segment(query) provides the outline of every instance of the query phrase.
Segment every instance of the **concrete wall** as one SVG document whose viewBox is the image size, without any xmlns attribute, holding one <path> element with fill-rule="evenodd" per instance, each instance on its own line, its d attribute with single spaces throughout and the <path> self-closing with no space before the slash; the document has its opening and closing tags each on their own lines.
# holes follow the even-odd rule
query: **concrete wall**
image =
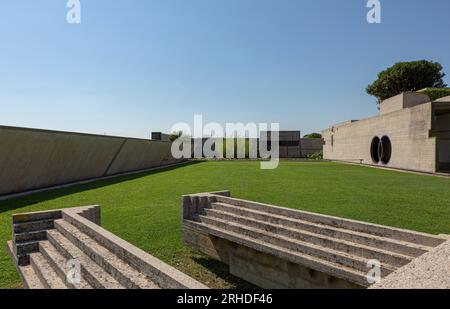
<svg viewBox="0 0 450 309">
<path fill-rule="evenodd" d="M 437 169 L 436 162 L 436 138 L 429 137 L 432 119 L 432 103 L 426 103 L 375 117 L 355 122 L 349 122 L 335 126 L 323 132 L 323 136 L 325 140 L 324 151 L 324 159 L 337 160 L 355 162 L 359 162 L 359 160 L 366 164 L 383 166 L 434 173 Z M 373 163 L 370 152 L 372 140 L 376 136 L 380 137 L 389 136 L 392 144 L 392 156 L 390 162 L 386 165 Z"/>
<path fill-rule="evenodd" d="M 4 195 L 89 179 L 159 166 L 167 156 L 170 151 L 170 143 L 140 139 L 52 131 L 0 126 L 0 195 Z"/>
<path fill-rule="evenodd" d="M 144 169 L 161 165 L 162 161 L 170 151 L 171 144 L 167 142 L 133 139 L 126 139 L 125 142 L 108 171 L 107 175 L 112 175 L 130 171 Z"/>
<path fill-rule="evenodd" d="M 406 92 L 393 97 L 388 99 L 384 101 L 380 104 L 380 115 L 388 114 L 389 113 L 398 111 L 403 109 L 413 107 L 430 101 L 429 97 L 425 95 L 420 93 L 410 92 Z"/>
<path fill-rule="evenodd" d="M 301 142 L 301 148 L 302 156 L 305 157 L 315 154 L 319 152 L 323 151 L 323 139 L 321 138 L 302 138 L 300 142 Z"/>
</svg>

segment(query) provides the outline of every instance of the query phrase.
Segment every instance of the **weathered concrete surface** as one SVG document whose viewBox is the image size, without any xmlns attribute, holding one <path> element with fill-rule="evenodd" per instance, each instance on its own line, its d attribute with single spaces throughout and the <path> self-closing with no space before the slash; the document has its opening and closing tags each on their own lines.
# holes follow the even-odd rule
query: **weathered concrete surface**
<svg viewBox="0 0 450 309">
<path fill-rule="evenodd" d="M 380 104 L 380 115 L 388 114 L 389 113 L 399 111 L 406 108 L 410 108 L 424 103 L 431 102 L 428 96 L 420 93 L 410 92 L 406 92 L 388 99 L 384 101 Z"/>
<path fill-rule="evenodd" d="M 100 206 L 90 206 L 53 211 L 13 215 L 13 240 L 8 243 L 8 249 L 26 288 L 41 289 L 88 289 L 97 288 L 120 289 L 126 288 L 133 289 L 185 288 L 202 289 L 207 287 L 163 262 L 100 227 Z M 76 260 L 80 265 L 80 281 L 71 283 L 67 279 L 68 269 L 67 264 L 71 260 Z"/>
<path fill-rule="evenodd" d="M 154 167 L 162 164 L 170 151 L 170 143 L 157 141 L 74 133 L 0 126 L 0 138 L 1 142 L 0 153 L 0 196 L 9 194 L 16 193 L 110 175 Z"/>
<path fill-rule="evenodd" d="M 448 241 L 433 249 L 429 252 L 423 255 L 404 267 L 401 268 L 384 279 L 379 283 L 375 284 L 370 288 L 377 289 L 450 289 L 450 241 Z"/>
<path fill-rule="evenodd" d="M 322 132 L 325 141 L 324 150 L 324 159 L 333 160 L 354 162 L 377 166 L 380 166 L 432 173 L 437 172 L 436 155 L 436 138 L 430 138 L 429 133 L 432 128 L 431 124 L 432 114 L 432 103 L 426 103 L 417 106 L 367 119 L 335 126 Z M 371 153 L 371 144 L 374 138 L 388 136 L 392 144 L 392 155 L 389 163 L 385 165 L 381 163 L 377 163 L 372 160 Z"/>
<path fill-rule="evenodd" d="M 171 144 L 167 142 L 162 142 L 146 140 L 127 139 L 123 146 L 108 170 L 107 175 L 119 174 L 127 171 L 138 170 L 159 166 L 171 150 Z"/>
<path fill-rule="evenodd" d="M 218 194 L 203 193 L 185 196 L 181 198 L 183 243 L 229 265 L 231 273 L 263 288 L 364 288 L 370 285 L 366 277 L 369 270 L 368 262 L 373 259 L 381 262 L 381 274 L 383 278 L 447 240 L 446 238 L 427 234 L 295 210 L 232 198 L 227 190 Z"/>
</svg>

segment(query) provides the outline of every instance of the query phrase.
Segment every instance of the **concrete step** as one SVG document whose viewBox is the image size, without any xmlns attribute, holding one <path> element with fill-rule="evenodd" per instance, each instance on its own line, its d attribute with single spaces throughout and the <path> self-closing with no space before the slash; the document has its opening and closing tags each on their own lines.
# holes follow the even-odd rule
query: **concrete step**
<svg viewBox="0 0 450 309">
<path fill-rule="evenodd" d="M 207 289 L 208 287 L 115 235 L 107 231 L 101 227 L 101 215 L 99 206 L 95 205 L 60 210 L 13 215 L 13 226 L 12 241 L 8 242 L 8 247 L 11 256 L 26 288 L 36 288 L 105 289 L 157 289 L 161 288 L 174 289 Z M 79 266 L 80 277 L 72 271 L 77 271 Z"/>
<path fill-rule="evenodd" d="M 345 229 L 398 240 L 412 243 L 424 246 L 435 247 L 445 242 L 445 239 L 427 234 L 373 224 L 368 223 L 312 213 L 259 203 L 242 200 L 218 195 L 214 195 L 216 202 L 224 203 L 232 206 L 264 212 L 273 215 L 283 216 L 329 226 Z"/>
<path fill-rule="evenodd" d="M 44 230 L 40 230 L 42 231 L 38 231 L 25 233 L 14 234 L 13 236 L 13 240 L 15 244 L 17 244 L 34 241 L 41 241 L 46 240 L 46 231 Z"/>
<path fill-rule="evenodd" d="M 300 264 L 320 272 L 324 272 L 328 274 L 366 287 L 370 285 L 367 280 L 366 275 L 368 270 L 364 272 L 356 270 L 356 269 L 309 255 L 296 251 L 292 250 L 266 242 L 262 242 L 250 237 L 201 222 L 189 221 L 184 221 L 184 226 L 192 229 L 201 231 L 206 234 L 212 235 L 221 238 L 226 239 L 230 241 L 253 249 L 262 252 L 276 256 L 296 264 Z"/>
<path fill-rule="evenodd" d="M 220 219 L 228 222 L 232 222 L 272 233 L 305 242 L 342 252 L 368 259 L 377 259 L 383 264 L 387 264 L 396 267 L 400 267 L 412 261 L 412 258 L 410 257 L 358 244 L 351 242 L 304 231 L 286 227 L 281 225 L 261 221 L 216 210 L 217 209 L 205 209 L 206 213 L 208 217 Z"/>
<path fill-rule="evenodd" d="M 19 223 L 32 222 L 47 220 L 51 220 L 60 219 L 62 215 L 61 210 L 57 210 L 53 211 L 46 211 L 29 213 L 21 214 L 17 214 L 13 215 L 13 224 Z"/>
<path fill-rule="evenodd" d="M 296 240 L 269 232 L 235 223 L 200 215 L 198 218 L 199 222 L 241 235 L 245 235 L 246 237 L 287 249 L 287 250 L 297 252 L 330 262 L 332 262 L 338 265 L 354 269 L 357 271 L 363 272 L 368 270 L 367 265 L 368 260 L 360 257 L 331 249 L 315 245 L 302 241 Z M 385 276 L 393 272 L 396 268 L 390 265 L 384 264 L 381 269 L 382 276 Z"/>
<path fill-rule="evenodd" d="M 39 242 L 35 241 L 28 241 L 30 242 L 25 242 L 18 244 L 17 243 L 14 247 L 14 250 L 16 255 L 19 256 L 25 255 L 37 252 L 39 251 Z"/>
<path fill-rule="evenodd" d="M 56 273 L 50 264 L 49 264 L 41 253 L 34 253 L 30 255 L 30 265 L 34 270 L 45 289 L 68 289 L 64 282 Z"/>
<path fill-rule="evenodd" d="M 81 218 L 75 213 L 68 210 L 63 212 L 63 219 L 74 226 L 97 242 L 122 260 L 126 261 L 133 267 L 146 276 L 160 287 L 166 289 L 206 289 L 209 288 L 190 277 L 142 250 L 134 246 L 110 232 L 100 228 L 95 224 L 83 218 Z"/>
<path fill-rule="evenodd" d="M 31 265 L 27 265 L 29 266 L 20 266 L 19 272 L 21 273 L 22 280 L 24 283 L 25 288 L 30 289 L 45 289 L 44 285 L 41 282 L 39 278 Z"/>
<path fill-rule="evenodd" d="M 32 266 L 28 264 L 27 266 L 20 266 L 18 263 L 17 256 L 15 256 L 14 250 L 14 246 L 13 241 L 8 241 L 7 244 L 8 253 L 10 254 L 13 260 L 17 270 L 21 278 L 25 288 L 30 289 L 44 289 L 44 287 L 39 279 Z"/>
<path fill-rule="evenodd" d="M 119 258 L 113 253 L 71 224 L 63 220 L 55 220 L 55 228 L 94 261 L 104 269 L 120 283 L 125 287 L 131 289 L 158 289 L 159 287 L 146 276 Z"/>
<path fill-rule="evenodd" d="M 221 211 L 266 222 L 269 222 L 287 227 L 335 238 L 360 244 L 412 257 L 417 257 L 429 251 L 432 247 L 425 246 L 375 235 L 342 228 L 337 228 L 329 225 L 319 224 L 289 217 L 279 215 L 269 214 L 265 212 L 238 207 L 223 203 L 211 203 L 211 208 Z"/>
<path fill-rule="evenodd" d="M 80 263 L 82 276 L 94 289 L 123 289 L 124 287 L 114 278 L 85 254 L 69 240 L 58 231 L 54 230 L 49 230 L 47 233 L 48 240 L 58 251 L 61 255 L 67 259 L 72 259 L 76 260 Z"/>
<path fill-rule="evenodd" d="M 66 286 L 71 289 L 92 289 L 88 282 L 81 276 L 79 283 L 72 283 L 67 280 L 67 274 L 69 270 L 67 263 L 68 260 L 61 255 L 57 250 L 49 241 L 39 243 L 39 248 L 41 253 L 62 281 L 65 282 Z"/>
<path fill-rule="evenodd" d="M 55 220 L 39 220 L 35 221 L 18 223 L 13 224 L 13 230 L 15 234 L 27 233 L 32 232 L 41 231 L 51 229 L 53 228 L 53 221 Z"/>
</svg>

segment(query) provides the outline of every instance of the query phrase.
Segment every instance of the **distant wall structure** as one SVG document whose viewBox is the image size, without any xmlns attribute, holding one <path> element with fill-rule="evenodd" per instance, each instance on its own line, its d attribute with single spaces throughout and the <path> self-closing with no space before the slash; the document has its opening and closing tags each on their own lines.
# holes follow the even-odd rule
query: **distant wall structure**
<svg viewBox="0 0 450 309">
<path fill-rule="evenodd" d="M 305 158 L 309 156 L 323 151 L 323 138 L 301 138 L 301 131 L 279 131 L 279 154 L 280 158 Z M 267 132 L 261 132 L 260 140 L 267 135 L 268 146 L 271 142 L 271 131 Z"/>
<path fill-rule="evenodd" d="M 380 115 L 360 121 L 353 120 L 340 124 L 334 125 L 322 133 L 325 142 L 324 153 L 324 159 L 361 163 L 369 165 L 432 173 L 440 172 L 445 173 L 450 173 L 450 97 L 443 98 L 433 102 L 425 95 L 421 93 L 407 92 L 386 100 L 380 104 Z"/>
<path fill-rule="evenodd" d="M 160 132 L 152 132 L 152 140 L 157 140 L 167 142 L 171 141 L 170 140 L 170 136 L 169 134 L 165 134 Z"/>
<path fill-rule="evenodd" d="M 302 157 L 306 157 L 319 153 L 323 151 L 323 146 L 324 142 L 322 138 L 301 138 L 300 142 L 301 144 L 301 151 Z"/>
<path fill-rule="evenodd" d="M 0 196 L 12 194 L 80 181 L 146 169 L 172 163 L 170 152 L 171 144 L 168 142 L 131 138 L 75 133 L 13 127 L 0 126 Z"/>
</svg>

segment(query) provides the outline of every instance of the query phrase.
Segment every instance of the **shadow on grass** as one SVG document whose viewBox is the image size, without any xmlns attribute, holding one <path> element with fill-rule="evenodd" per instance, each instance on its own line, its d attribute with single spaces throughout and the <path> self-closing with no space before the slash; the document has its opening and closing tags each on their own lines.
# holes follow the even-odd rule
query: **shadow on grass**
<svg viewBox="0 0 450 309">
<path fill-rule="evenodd" d="M 227 282 L 231 284 L 237 289 L 257 289 L 258 287 L 229 273 L 229 269 L 228 265 L 218 261 L 206 258 L 198 257 L 194 257 L 193 260 L 197 263 L 206 268 L 213 273 L 218 277 Z"/>
<path fill-rule="evenodd" d="M 107 186 L 144 177 L 151 175 L 174 170 L 191 165 L 202 163 L 201 161 L 192 161 L 181 165 L 163 167 L 159 169 L 145 172 L 122 176 L 118 175 L 115 177 L 108 179 L 100 180 L 78 185 L 74 184 L 73 186 L 36 193 L 26 196 L 14 198 L 10 199 L 11 200 L 0 201 L 0 214 L 41 202 L 52 200 L 60 197 Z"/>
</svg>

